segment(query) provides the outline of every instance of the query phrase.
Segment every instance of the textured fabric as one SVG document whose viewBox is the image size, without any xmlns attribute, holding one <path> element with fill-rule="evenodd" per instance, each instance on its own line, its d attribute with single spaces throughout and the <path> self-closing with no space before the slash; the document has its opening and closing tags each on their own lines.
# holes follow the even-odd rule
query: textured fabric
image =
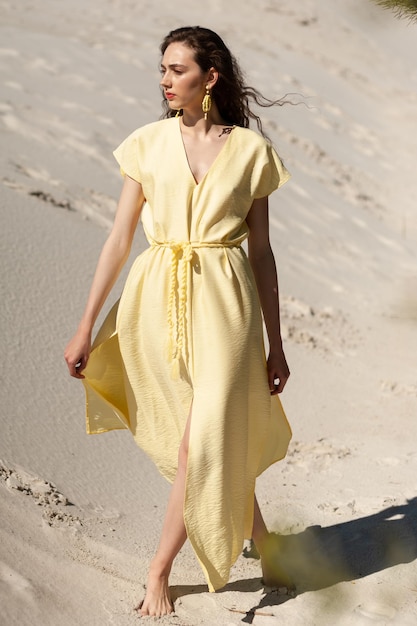
<svg viewBox="0 0 417 626">
<path fill-rule="evenodd" d="M 129 428 L 138 444 L 154 461 L 162 474 L 171 482 L 176 475 L 178 451 L 188 416 L 192 410 L 184 514 L 187 534 L 206 576 L 211 591 L 227 584 L 231 566 L 241 552 L 244 538 L 251 537 L 255 478 L 269 466 L 285 456 L 291 435 L 279 398 L 270 396 L 266 371 L 262 318 L 255 282 L 246 254 L 240 244 L 249 234 L 245 219 L 254 199 L 268 195 L 286 181 L 289 175 L 273 148 L 258 134 L 248 129 L 234 127 L 213 164 L 201 182 L 197 184 L 190 169 L 184 147 L 178 117 L 143 126 L 130 135 L 114 153 L 122 171 L 142 184 L 146 200 L 141 219 L 150 245 L 135 261 L 129 273 L 119 305 L 113 308 L 97 336 L 85 373 L 87 400 L 87 429 L 91 434 L 117 428 Z"/>
</svg>

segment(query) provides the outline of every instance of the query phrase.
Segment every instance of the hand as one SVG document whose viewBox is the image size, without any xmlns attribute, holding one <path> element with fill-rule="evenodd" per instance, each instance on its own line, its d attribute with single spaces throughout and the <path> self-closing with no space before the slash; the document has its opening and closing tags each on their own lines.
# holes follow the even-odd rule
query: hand
<svg viewBox="0 0 417 626">
<path fill-rule="evenodd" d="M 269 388 L 272 396 L 282 392 L 290 375 L 290 371 L 282 347 L 279 350 L 270 352 L 267 362 L 267 368 Z"/>
<path fill-rule="evenodd" d="M 91 349 L 91 334 L 87 334 L 80 331 L 77 332 L 68 344 L 65 350 L 64 355 L 65 360 L 66 360 L 70 375 L 79 379 L 84 379 L 84 375 L 81 373 L 86 367 L 89 357 Z"/>
</svg>

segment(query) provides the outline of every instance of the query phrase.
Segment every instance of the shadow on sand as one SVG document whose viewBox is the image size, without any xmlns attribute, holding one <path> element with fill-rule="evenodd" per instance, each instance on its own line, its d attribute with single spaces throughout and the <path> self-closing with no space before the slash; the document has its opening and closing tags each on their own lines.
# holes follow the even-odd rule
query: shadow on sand
<svg viewBox="0 0 417 626">
<path fill-rule="evenodd" d="M 417 556 L 417 497 L 400 506 L 393 506 L 369 516 L 327 527 L 313 526 L 298 534 L 290 535 L 272 534 L 269 549 L 269 556 L 278 577 L 286 576 L 295 584 L 297 596 L 302 593 L 326 588 L 343 581 L 355 580 L 399 564 L 412 562 Z M 283 595 L 271 592 L 266 587 L 266 595 L 258 605 L 246 613 L 243 623 L 251 623 L 256 612 L 265 607 L 284 603 L 291 599 L 291 595 Z M 228 584 L 220 591 L 257 591 L 264 588 L 260 579 L 238 580 Z M 177 586 L 172 589 L 174 598 L 194 593 L 199 593 L 207 591 L 205 584 L 194 586 Z"/>
</svg>

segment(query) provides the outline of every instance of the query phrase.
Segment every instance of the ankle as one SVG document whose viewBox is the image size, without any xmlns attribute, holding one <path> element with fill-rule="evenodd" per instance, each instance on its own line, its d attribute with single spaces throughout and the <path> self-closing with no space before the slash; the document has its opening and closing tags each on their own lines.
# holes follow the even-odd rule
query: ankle
<svg viewBox="0 0 417 626">
<path fill-rule="evenodd" d="M 258 535 L 257 536 L 252 538 L 253 543 L 255 547 L 259 554 L 260 555 L 262 556 L 268 548 L 271 542 L 271 535 L 272 534 L 267 531 L 265 531 L 265 532 Z"/>
</svg>

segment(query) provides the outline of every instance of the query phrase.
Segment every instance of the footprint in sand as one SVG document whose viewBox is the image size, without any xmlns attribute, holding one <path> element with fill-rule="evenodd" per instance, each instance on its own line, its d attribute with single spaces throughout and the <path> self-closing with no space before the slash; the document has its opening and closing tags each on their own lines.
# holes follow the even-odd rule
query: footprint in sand
<svg viewBox="0 0 417 626">
<path fill-rule="evenodd" d="M 81 520 L 67 511 L 66 507 L 71 505 L 67 498 L 57 489 L 53 483 L 46 481 L 35 476 L 20 468 L 11 468 L 4 462 L 0 460 L 0 482 L 4 482 L 7 488 L 12 491 L 17 491 L 24 495 L 31 497 L 42 509 L 42 517 L 50 527 L 64 524 L 68 526 L 82 526 Z"/>
<path fill-rule="evenodd" d="M 297 466 L 316 471 L 323 471 L 329 468 L 333 467 L 335 460 L 343 459 L 351 455 L 351 450 L 345 446 L 338 446 L 323 438 L 317 441 L 311 442 L 303 442 L 295 441 L 291 443 L 288 453 L 286 467 Z"/>
<path fill-rule="evenodd" d="M 17 172 L 24 175 L 24 176 L 37 181 L 46 182 L 55 187 L 63 185 L 61 181 L 52 177 L 49 171 L 44 168 L 38 168 L 27 166 L 22 165 L 18 163 L 13 163 L 14 166 Z"/>
<path fill-rule="evenodd" d="M 358 331 L 350 323 L 345 314 L 330 307 L 324 307 L 320 309 L 314 308 L 302 301 L 291 296 L 284 296 L 281 301 L 282 327 L 283 338 L 305 346 L 309 348 L 317 349 L 322 352 L 339 356 L 354 355 L 360 338 Z"/>
<path fill-rule="evenodd" d="M 376 185 L 374 180 L 364 174 L 362 170 L 358 170 L 355 166 L 340 161 L 325 150 L 322 146 L 308 138 L 297 135 L 285 128 L 279 127 L 279 133 L 282 140 L 293 146 L 294 150 L 301 154 L 297 164 L 299 170 L 304 170 L 309 176 L 313 176 L 320 183 L 325 182 L 326 186 L 346 201 L 374 214 L 379 218 L 385 213 L 385 198 L 380 188 Z M 371 148 L 363 145 L 363 129 L 355 126 L 354 133 L 361 138 L 362 143 L 359 144 L 367 155 Z M 320 165 L 320 167 L 312 167 L 308 160 Z M 327 171 L 326 181 L 323 181 L 322 172 Z M 371 149 L 376 150 L 377 146 Z"/>
<path fill-rule="evenodd" d="M 388 395 L 403 396 L 417 396 L 417 384 L 406 384 L 398 382 L 384 380 L 380 382 L 380 387 L 382 392 Z"/>
<path fill-rule="evenodd" d="M 43 57 L 35 57 L 30 60 L 28 67 L 33 70 L 38 71 L 44 72 L 49 74 L 56 75 L 59 73 L 59 69 L 57 65 L 52 63 L 48 60 Z"/>
</svg>

